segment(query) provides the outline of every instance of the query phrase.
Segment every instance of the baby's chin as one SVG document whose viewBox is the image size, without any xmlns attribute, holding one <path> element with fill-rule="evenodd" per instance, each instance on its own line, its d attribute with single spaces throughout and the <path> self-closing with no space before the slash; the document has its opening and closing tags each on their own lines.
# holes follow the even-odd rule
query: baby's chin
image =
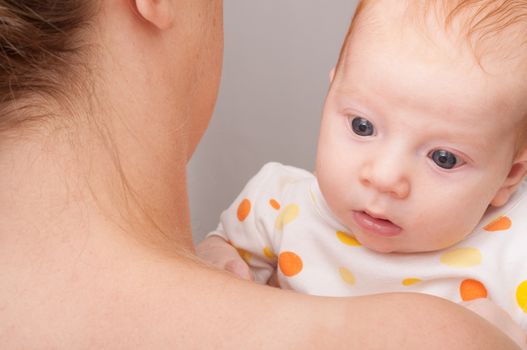
<svg viewBox="0 0 527 350">
<path fill-rule="evenodd" d="M 443 244 L 429 244 L 425 246 L 421 246 L 413 244 L 405 244 L 401 242 L 373 242 L 367 239 L 360 239 L 358 236 L 357 239 L 361 244 L 364 247 L 374 252 L 382 254 L 408 254 L 427 253 L 444 250 L 453 246 L 460 242 L 458 241 L 453 243 Z"/>
</svg>

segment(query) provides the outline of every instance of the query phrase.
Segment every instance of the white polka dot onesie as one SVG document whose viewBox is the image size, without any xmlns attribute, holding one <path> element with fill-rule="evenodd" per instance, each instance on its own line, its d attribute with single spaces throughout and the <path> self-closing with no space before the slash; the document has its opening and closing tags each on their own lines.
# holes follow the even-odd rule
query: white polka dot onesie
<svg viewBox="0 0 527 350">
<path fill-rule="evenodd" d="M 457 302 L 470 300 L 481 297 L 488 297 L 510 314 L 523 329 L 527 330 L 527 184 L 523 183 L 519 190 L 504 207 L 490 209 L 475 230 L 463 241 L 444 250 L 426 253 L 402 254 L 384 254 L 374 252 L 362 246 L 344 226 L 331 213 L 322 196 L 314 175 L 304 170 L 275 163 L 268 163 L 250 181 L 232 205 L 222 214 L 219 226 L 211 235 L 219 235 L 236 247 L 255 274 L 258 282 L 265 283 L 276 269 L 281 288 L 294 290 L 308 294 L 326 296 L 355 296 L 377 293 L 410 291 L 431 294 Z"/>
</svg>

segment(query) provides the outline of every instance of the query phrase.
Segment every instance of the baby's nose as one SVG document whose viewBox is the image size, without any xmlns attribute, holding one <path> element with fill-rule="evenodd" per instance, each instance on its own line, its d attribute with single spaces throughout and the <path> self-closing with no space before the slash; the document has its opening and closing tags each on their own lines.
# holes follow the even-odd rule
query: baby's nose
<svg viewBox="0 0 527 350">
<path fill-rule="evenodd" d="M 397 155 L 391 152 L 384 152 L 384 154 L 375 156 L 367 160 L 361 169 L 360 176 L 360 181 L 363 186 L 368 187 L 381 193 L 386 194 L 398 199 L 404 199 L 409 196 L 411 189 L 409 174 L 409 170 Z"/>
</svg>

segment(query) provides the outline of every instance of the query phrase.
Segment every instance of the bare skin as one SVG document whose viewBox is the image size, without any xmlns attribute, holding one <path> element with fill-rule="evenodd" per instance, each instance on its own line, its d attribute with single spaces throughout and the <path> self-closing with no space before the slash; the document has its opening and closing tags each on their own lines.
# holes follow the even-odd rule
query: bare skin
<svg viewBox="0 0 527 350">
<path fill-rule="evenodd" d="M 481 318 L 457 305 L 428 296 L 395 294 L 351 299 L 317 298 L 255 285 L 205 266 L 193 256 L 186 192 L 185 166 L 206 127 L 215 102 L 221 64 L 221 1 L 203 0 L 103 0 L 92 39 L 99 51 L 88 64 L 98 73 L 93 79 L 95 108 L 87 108 L 85 101 L 77 101 L 79 116 L 59 115 L 72 123 L 51 125 L 29 132 L 21 130 L 0 139 L 0 343 L 2 348 L 111 349 L 129 348 L 162 349 L 298 348 L 417 349 L 516 349 L 515 345 L 503 334 Z M 110 135 L 121 162 L 121 171 L 116 170 L 114 160 L 98 130 L 88 123 L 96 119 Z M 125 196 L 121 185 L 123 173 L 136 196 Z M 141 206 L 158 227 L 144 216 Z"/>
</svg>

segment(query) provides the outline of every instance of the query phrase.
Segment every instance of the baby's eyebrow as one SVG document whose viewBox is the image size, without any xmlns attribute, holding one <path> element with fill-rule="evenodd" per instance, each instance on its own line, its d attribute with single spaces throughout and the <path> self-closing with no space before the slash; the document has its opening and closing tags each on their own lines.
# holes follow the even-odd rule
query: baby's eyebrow
<svg viewBox="0 0 527 350">
<path fill-rule="evenodd" d="M 430 94 L 418 95 L 423 91 L 413 91 L 413 87 L 408 91 L 396 84 L 394 86 L 385 80 L 383 85 L 376 84 L 372 84 L 365 88 L 359 84 L 349 83 L 344 83 L 336 87 L 336 95 L 348 103 L 361 106 L 368 109 L 373 112 L 385 114 L 388 113 L 391 106 L 409 106 L 431 112 L 446 115 L 461 115 L 472 116 L 479 121 L 490 116 L 494 116 L 500 111 L 504 111 L 510 109 L 510 104 L 507 99 L 496 95 L 486 98 L 482 95 L 471 95 L 462 91 L 455 93 L 443 94 Z"/>
<path fill-rule="evenodd" d="M 359 109 L 355 111 L 369 114 L 376 113 L 380 113 L 381 111 L 375 109 L 378 102 L 372 101 L 367 96 L 367 95 L 362 93 L 358 90 L 354 89 L 342 88 L 338 88 L 335 92 L 335 96 L 340 102 L 344 108 Z"/>
<path fill-rule="evenodd" d="M 486 150 L 489 146 L 489 142 L 480 134 L 478 126 L 482 126 L 486 123 L 493 123 L 494 119 L 484 118 L 490 114 L 487 109 L 480 106 L 475 107 L 468 103 L 465 106 L 453 104 L 443 104 L 439 103 L 440 106 L 436 107 L 435 117 L 430 119 L 429 129 L 430 135 L 436 138 L 466 147 L 468 152 L 474 153 Z M 349 108 L 353 112 L 360 113 L 364 113 L 366 117 L 374 115 L 383 118 L 389 117 L 390 113 L 390 108 L 386 100 L 383 100 L 383 94 L 372 94 L 369 90 L 347 85 L 342 85 L 335 88 L 335 95 L 340 104 L 340 108 L 345 110 Z M 445 124 L 441 122 L 442 116 L 447 115 L 451 116 L 456 114 L 468 116 L 465 118 L 459 118 L 455 124 Z M 435 112 L 425 113 L 431 109 L 423 104 L 425 108 L 421 107 L 423 119 Z"/>
</svg>

